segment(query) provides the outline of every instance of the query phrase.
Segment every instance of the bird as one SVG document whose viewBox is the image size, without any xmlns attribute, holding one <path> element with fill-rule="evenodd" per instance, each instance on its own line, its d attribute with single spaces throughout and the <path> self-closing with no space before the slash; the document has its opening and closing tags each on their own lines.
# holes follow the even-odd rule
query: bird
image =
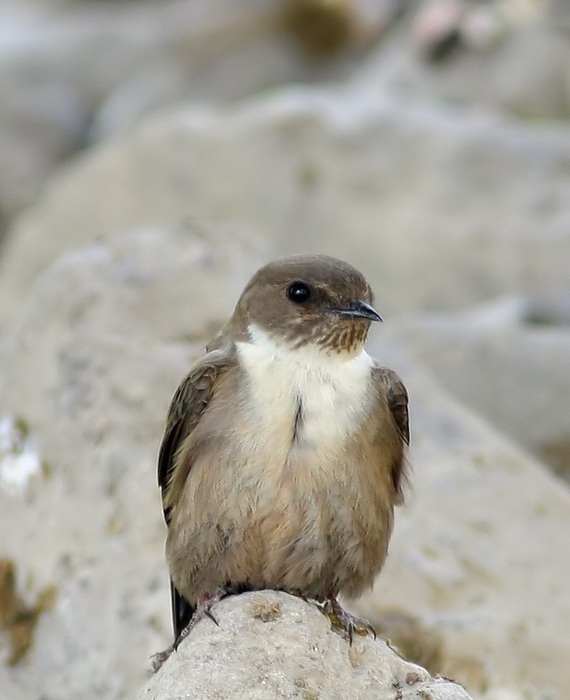
<svg viewBox="0 0 570 700">
<path fill-rule="evenodd" d="M 208 617 L 217 622 L 211 608 L 226 595 L 261 589 L 281 590 L 314 602 L 330 613 L 351 640 L 354 629 L 370 625 L 343 609 L 337 596 L 356 597 L 370 589 L 386 558 L 394 517 L 394 507 L 402 503 L 408 478 L 409 419 L 407 390 L 396 372 L 381 365 L 366 353 L 364 346 L 371 323 L 383 320 L 372 305 L 372 289 L 362 274 L 350 264 L 325 254 L 282 257 L 260 268 L 245 287 L 229 320 L 206 346 L 204 355 L 193 365 L 172 398 L 158 459 L 158 478 L 167 528 L 166 555 L 170 575 L 174 641 L 169 654 L 201 619 Z"/>
</svg>

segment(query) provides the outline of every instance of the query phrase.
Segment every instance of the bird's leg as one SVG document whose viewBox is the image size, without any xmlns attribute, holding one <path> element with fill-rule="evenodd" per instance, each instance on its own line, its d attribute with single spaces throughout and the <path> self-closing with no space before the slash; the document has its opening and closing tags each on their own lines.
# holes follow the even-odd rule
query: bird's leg
<svg viewBox="0 0 570 700">
<path fill-rule="evenodd" d="M 309 602 L 309 598 L 299 589 L 281 589 L 285 592 L 296 597 L 300 598 L 305 602 Z"/>
<path fill-rule="evenodd" d="M 324 610 L 333 621 L 345 631 L 348 637 L 350 645 L 352 644 L 354 633 L 361 634 L 366 634 L 370 631 L 376 640 L 377 635 L 375 630 L 371 624 L 366 620 L 356 617 L 342 608 L 335 595 L 330 594 L 326 599 Z"/>
<path fill-rule="evenodd" d="M 220 587 L 211 594 L 206 594 L 198 599 L 195 610 L 189 622 L 181 631 L 176 638 L 173 644 L 165 650 L 154 655 L 152 664 L 154 672 L 158 671 L 163 664 L 178 647 L 182 641 L 186 638 L 198 623 L 205 618 L 209 618 L 217 625 L 219 624 L 210 609 L 224 598 L 235 592 L 235 589 L 228 587 Z"/>
<path fill-rule="evenodd" d="M 176 650 L 180 644 L 190 633 L 199 622 L 207 617 L 217 625 L 219 624 L 210 609 L 225 597 L 229 595 L 231 591 L 228 588 L 220 587 L 212 594 L 206 594 L 198 599 L 196 608 L 189 622 L 181 631 L 173 643 L 173 650 Z"/>
</svg>

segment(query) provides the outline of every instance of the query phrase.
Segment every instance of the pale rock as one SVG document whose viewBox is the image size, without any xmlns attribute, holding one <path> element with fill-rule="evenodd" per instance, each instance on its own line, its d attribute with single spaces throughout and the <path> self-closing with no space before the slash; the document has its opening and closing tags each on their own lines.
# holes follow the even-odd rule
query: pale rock
<svg viewBox="0 0 570 700">
<path fill-rule="evenodd" d="M 428 52 L 445 40 L 451 35 L 458 32 L 458 28 L 465 12 L 466 6 L 462 0 L 433 0 L 423 3 L 413 19 L 410 30 L 412 39 L 423 51 Z"/>
<path fill-rule="evenodd" d="M 283 25 L 281 4 L 275 0 L 169 0 L 165 2 L 80 2 L 5 0 L 0 7 L 0 215 L 6 222 L 33 202 L 60 163 L 90 141 L 100 140 L 116 132 L 123 132 L 148 114 L 179 103 L 209 101 L 223 103 L 263 91 L 284 83 L 338 78 L 348 73 L 365 47 L 354 46 L 325 61 L 315 61 L 302 53 Z M 366 33 L 374 35 L 391 19 L 399 0 L 375 4 L 385 11 L 367 12 L 366 0 L 360 0 L 352 10 L 359 26 L 366 24 Z"/>
<path fill-rule="evenodd" d="M 28 659 L 5 672 L 9 683 L 22 688 L 24 697 L 40 697 L 48 693 L 50 699 L 130 697 L 147 673 L 149 656 L 166 643 L 170 634 L 168 580 L 163 556 L 164 531 L 155 462 L 168 404 L 175 389 L 208 338 L 232 310 L 237 294 L 262 260 L 255 246 L 234 235 L 208 231 L 191 224 L 161 231 L 149 230 L 130 233 L 62 258 L 38 280 L 9 341 L 1 371 L 0 416 L 16 419 L 29 431 L 28 454 L 33 448 L 41 465 L 15 493 L 13 473 L 6 482 L 5 467 L 12 468 L 14 459 L 0 461 L 0 528 L 2 532 L 1 556 L 16 562 L 19 590 L 30 599 L 45 585 L 56 585 L 54 611 L 42 614 Z M 0 656 L 5 659 L 7 637 L 0 632 Z M 11 697 L 3 692 L 0 675 L 0 698 Z"/>
<path fill-rule="evenodd" d="M 10 672 L 3 664 L 0 664 L 0 692 L 2 693 L 2 697 L 8 700 L 29 700 L 29 697 L 19 684 L 12 681 L 9 676 Z"/>
<path fill-rule="evenodd" d="M 391 610 L 406 613 L 424 629 L 438 634 L 439 671 L 462 682 L 476 698 L 495 700 L 508 690 L 517 700 L 532 697 L 565 700 L 570 681 L 566 663 L 570 650 L 565 631 L 570 614 L 570 603 L 566 582 L 570 573 L 567 533 L 570 522 L 570 491 L 541 465 L 489 427 L 485 422 L 445 393 L 427 374 L 422 374 L 410 364 L 401 344 L 372 343 L 372 354 L 399 371 L 410 391 L 412 492 L 408 505 L 396 513 L 396 526 L 387 562 L 371 594 L 361 599 L 354 608 L 374 623 Z"/>
<path fill-rule="evenodd" d="M 153 86 L 152 76 L 160 66 L 169 65 L 176 75 L 179 99 L 192 96 L 192 87 L 203 86 L 194 97 L 226 99 L 224 89 L 229 87 L 233 92 L 228 97 L 238 94 L 244 95 L 294 77 L 301 78 L 302 62 L 293 58 L 287 62 L 287 46 L 277 46 L 273 52 L 283 60 L 274 60 L 270 51 L 261 62 L 259 53 L 267 44 L 267 36 L 276 37 L 276 8 L 273 0 L 245 0 L 237 5 L 229 0 L 167 0 L 167 2 L 67 3 L 65 7 L 36 6 L 26 14 L 3 17 L 3 31 L 0 35 L 0 63 L 25 85 L 33 75 L 40 74 L 59 81 L 79 93 L 82 105 L 92 115 L 117 90 L 143 78 L 148 73 L 151 77 L 149 88 Z M 258 61 L 250 63 L 239 60 L 241 50 Z M 233 54 L 236 65 L 230 66 L 229 59 Z M 215 80 L 217 71 L 221 80 Z M 208 77 L 213 79 L 208 86 Z"/>
<path fill-rule="evenodd" d="M 161 3 L 120 2 L 114 3 L 23 3 L 6 3 L 0 10 L 0 115 L 0 212 L 6 221 L 32 203 L 60 162 L 88 141 L 129 124 L 150 111 L 187 99 L 232 99 L 303 74 L 302 64 L 275 41 L 275 11 L 268 0 L 249 0 L 238 5 L 228 0 L 185 1 L 172 0 Z"/>
<path fill-rule="evenodd" d="M 433 34 L 458 31 L 462 45 L 444 60 L 432 65 L 418 50 L 414 29 L 414 5 L 404 0 L 362 0 L 306 3 L 295 0 L 170 0 L 163 2 L 68 3 L 55 0 L 41 2 L 6 0 L 0 7 L 0 199 L 1 226 L 33 202 L 63 160 L 89 143 L 127 132 L 145 117 L 183 103 L 226 103 L 254 95 L 263 100 L 264 93 L 284 84 L 351 81 L 370 94 L 404 91 L 436 100 L 502 109 L 524 117 L 566 118 L 570 109 L 570 51 L 567 40 L 568 13 L 562 0 L 548 3 L 515 1 L 479 5 L 459 0 L 437 0 L 431 3 L 440 19 L 420 22 L 431 41 Z M 297 43 L 298 35 L 306 36 L 303 21 L 294 31 L 284 19 L 288 5 L 303 8 L 310 4 L 316 14 L 316 28 L 340 7 L 347 35 L 330 55 L 317 58 Z M 395 17 L 407 12 L 412 18 L 393 27 Z"/>
<path fill-rule="evenodd" d="M 332 630 L 330 623 L 315 606 L 281 592 L 265 591 L 234 596 L 221 602 L 214 610 L 218 626 L 209 620 L 202 621 L 137 696 L 139 700 L 171 700 L 175 698 L 189 700 L 265 700 L 269 698 L 318 698 L 322 700 L 339 700 L 350 697 L 366 700 L 410 700 L 424 698 L 432 700 L 470 700 L 467 692 L 459 685 L 441 678 L 433 678 L 422 668 L 403 659 L 383 641 L 356 636 L 352 646 L 338 633 Z"/>
<path fill-rule="evenodd" d="M 327 2 L 303 0 L 249 0 L 236 3 L 231 0 L 195 0 L 191 3 L 179 1 L 151 9 L 139 10 L 125 15 L 125 26 L 143 18 L 154 30 L 156 46 L 149 57 L 149 51 L 135 45 L 130 49 L 138 62 L 129 64 L 129 74 L 116 81 L 96 113 L 90 136 L 96 140 L 127 131 L 149 114 L 186 103 L 223 104 L 273 90 L 278 86 L 293 83 L 312 83 L 347 79 L 401 9 L 404 0 L 331 0 Z M 341 26 L 341 40 L 323 55 L 313 53 L 310 47 L 328 21 L 336 22 L 337 13 Z M 290 21 L 290 7 L 296 7 L 301 16 Z M 94 57 L 104 64 L 105 60 L 100 54 Z M 307 19 L 312 24 L 307 30 Z"/>
<path fill-rule="evenodd" d="M 156 456 L 170 397 L 206 340 L 232 309 L 238 292 L 260 260 L 257 250 L 234 235 L 199 230 L 195 226 L 127 233 L 61 258 L 36 282 L 11 336 L 3 363 L 0 415 L 17 419 L 29 428 L 28 450 L 35 449 L 41 468 L 31 475 L 19 494 L 0 486 L 1 554 L 17 563 L 19 591 L 31 598 L 46 585 L 56 585 L 54 609 L 42 614 L 27 661 L 0 674 L 0 692 L 17 686 L 27 698 L 49 693 L 50 700 L 74 697 L 132 697 L 148 676 L 151 655 L 171 643 L 168 579 L 163 551 L 165 533 L 156 478 Z M 401 648 L 431 646 L 415 654 L 430 659 L 429 669 L 458 679 L 476 699 L 542 697 L 565 700 L 570 680 L 568 635 L 570 559 L 565 555 L 570 524 L 570 494 L 541 467 L 447 395 L 378 329 L 369 352 L 401 374 L 411 395 L 413 492 L 408 505 L 398 510 L 390 554 L 373 593 L 360 602 L 359 610 L 374 622 L 407 620 L 412 645 L 389 632 Z M 328 633 L 326 620 L 307 604 L 286 602 L 282 638 L 276 623 L 274 636 L 284 658 L 308 638 L 295 620 L 309 614 L 334 649 L 347 642 Z M 225 634 L 243 636 L 245 602 L 229 601 L 219 607 Z M 162 671 L 183 684 L 183 672 L 176 657 Z M 218 633 L 207 621 L 195 630 L 199 640 Z M 259 648 L 253 638 L 248 663 L 255 665 Z M 302 641 L 292 640 L 288 630 L 299 627 Z M 7 639 L 1 634 L 0 653 L 5 656 Z M 222 652 L 241 659 L 239 648 Z M 211 664 L 214 655 L 202 650 Z"/>
<path fill-rule="evenodd" d="M 396 27 L 383 42 L 379 44 L 354 72 L 352 80 L 362 91 L 373 95 L 388 90 L 422 97 L 431 102 L 504 112 L 526 119 L 567 119 L 570 114 L 570 47 L 568 43 L 568 15 L 564 20 L 544 17 L 539 20 L 514 22 L 500 13 L 498 4 L 477 4 L 460 0 L 443 0 L 434 4 L 434 11 Z"/>
<path fill-rule="evenodd" d="M 462 401 L 471 406 L 520 444 L 540 456 L 562 472 L 570 476 L 570 424 L 568 418 L 570 389 L 570 299 L 541 301 L 517 297 L 504 299 L 461 313 L 401 318 L 386 329 L 389 335 L 405 346 L 418 361 L 431 368 L 443 386 Z"/>
<path fill-rule="evenodd" d="M 18 314 L 23 297 L 35 276 L 63 251 L 136 227 L 160 225 L 193 216 L 218 224 L 229 222 L 264 237 L 278 253 L 326 252 L 348 260 L 363 269 L 374 285 L 381 311 L 388 315 L 401 311 L 460 308 L 504 293 L 557 293 L 566 287 L 570 254 L 570 131 L 559 126 L 523 126 L 486 115 L 436 109 L 421 103 L 338 90 L 290 89 L 231 110 L 184 108 L 150 120 L 136 130 L 95 149 L 53 181 L 46 196 L 11 228 L 0 264 L 0 327 Z"/>
<path fill-rule="evenodd" d="M 22 84 L 9 72 L 3 72 L 0 59 L 0 227 L 4 227 L 15 215 L 34 202 L 52 171 L 83 143 L 87 119 L 76 94 L 65 85 L 57 82 L 57 77 L 51 82 L 41 79 Z"/>
</svg>

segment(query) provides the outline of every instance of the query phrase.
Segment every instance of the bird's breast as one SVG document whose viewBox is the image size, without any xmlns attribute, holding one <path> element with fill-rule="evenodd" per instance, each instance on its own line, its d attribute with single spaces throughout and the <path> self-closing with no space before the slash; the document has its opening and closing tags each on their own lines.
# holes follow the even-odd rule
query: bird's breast
<svg viewBox="0 0 570 700">
<path fill-rule="evenodd" d="M 371 398 L 370 383 L 372 360 L 364 351 L 355 356 L 326 353 L 317 346 L 289 347 L 285 344 L 277 343 L 258 331 L 253 335 L 252 342 L 239 344 L 238 349 L 245 376 L 243 403 L 246 412 L 257 429 L 260 446 L 269 448 L 273 455 L 280 454 L 287 463 L 317 454 L 321 459 L 332 456 L 350 436 L 354 435 L 369 409 Z"/>
</svg>

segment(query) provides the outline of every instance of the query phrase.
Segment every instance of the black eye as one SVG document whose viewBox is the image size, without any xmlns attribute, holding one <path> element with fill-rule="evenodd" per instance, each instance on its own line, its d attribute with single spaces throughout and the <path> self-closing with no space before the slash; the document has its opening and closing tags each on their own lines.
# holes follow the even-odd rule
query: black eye
<svg viewBox="0 0 570 700">
<path fill-rule="evenodd" d="M 306 302 L 310 298 L 311 294 L 309 287 L 304 283 L 299 281 L 295 281 L 289 286 L 287 290 L 287 295 L 289 299 L 295 303 L 299 303 L 300 304 Z"/>
</svg>

